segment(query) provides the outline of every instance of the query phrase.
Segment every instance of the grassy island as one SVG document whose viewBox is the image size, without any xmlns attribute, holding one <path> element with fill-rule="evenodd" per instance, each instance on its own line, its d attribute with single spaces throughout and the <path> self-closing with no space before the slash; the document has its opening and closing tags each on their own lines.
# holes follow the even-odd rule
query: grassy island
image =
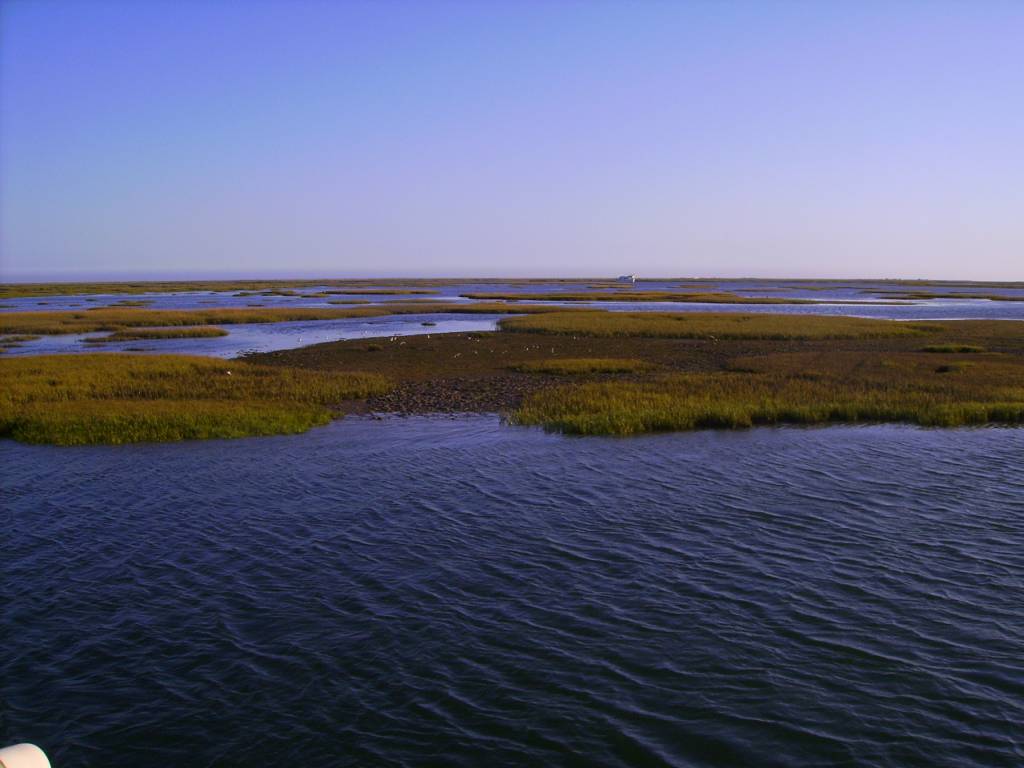
<svg viewBox="0 0 1024 768">
<path fill-rule="evenodd" d="M 105 336 L 84 338 L 85 342 L 96 344 L 111 342 L 139 340 L 156 340 L 178 338 L 210 338 L 227 336 L 228 332 L 220 328 L 209 326 L 186 326 L 174 328 L 136 328 L 116 331 Z"/>
<path fill-rule="evenodd" d="M 27 442 L 65 445 L 237 437 L 301 432 L 331 420 L 334 410 L 342 401 L 382 394 L 390 385 L 377 374 L 299 370 L 199 357 L 165 355 L 93 354 L 23 357 L 0 360 L 0 435 Z"/>
<path fill-rule="evenodd" d="M 897 422 L 934 426 L 1024 423 L 1024 329 L 1018 321 L 901 322 L 847 317 L 745 313 L 604 312 L 539 306 L 536 313 L 503 318 L 498 331 L 350 340 L 248 356 L 243 361 L 164 355 L 96 354 L 0 358 L 0 435 L 26 441 L 63 444 L 112 443 L 300 432 L 344 412 L 501 412 L 513 422 L 577 434 L 624 435 L 663 430 L 748 427 L 752 425 Z M 18 315 L 75 315 L 74 322 L 112 324 L 113 339 L 223 333 L 215 327 L 168 323 L 167 311 L 120 309 L 64 313 L 8 313 L 11 328 L 47 328 L 45 323 L 25 323 Z M 265 310 L 214 310 L 183 313 L 187 322 L 248 318 Z M 515 312 L 516 305 L 471 305 L 473 310 Z M 422 306 L 388 305 L 386 313 L 398 311 L 423 312 Z"/>
<path fill-rule="evenodd" d="M 897 305 L 912 303 L 908 301 L 893 300 L 889 301 L 833 300 L 824 301 L 815 299 L 779 297 L 750 297 L 728 292 L 674 292 L 651 291 L 572 292 L 526 292 L 514 293 L 492 292 L 474 292 L 461 294 L 465 298 L 480 300 L 580 302 L 666 302 L 689 303 L 764 305 L 813 305 L 817 304 L 870 305 L 886 304 Z"/>
<path fill-rule="evenodd" d="M 334 287 L 344 288 L 346 292 L 391 294 L 396 293 L 433 293 L 429 290 L 404 290 L 406 286 L 445 285 L 447 281 L 411 280 L 388 281 L 372 280 L 304 279 L 300 280 L 208 280 L 184 281 L 94 282 L 4 283 L 0 283 L 0 298 L 27 298 L 72 295 L 104 295 L 193 292 L 239 292 L 245 295 L 299 296 L 302 289 Z M 368 291 L 354 290 L 367 287 Z"/>
<path fill-rule="evenodd" d="M 399 343 L 337 342 L 255 356 L 262 363 L 325 370 L 359 369 L 380 373 L 396 383 L 394 389 L 367 402 L 371 410 L 410 413 L 499 411 L 518 424 L 529 424 L 570 433 L 620 435 L 669 430 L 746 427 L 759 424 L 901 422 L 932 426 L 1024 423 L 1024 328 L 1016 321 L 901 322 L 844 317 L 725 313 L 619 313 L 569 311 L 504 319 L 498 332 L 405 338 Z"/>
<path fill-rule="evenodd" d="M 714 341 L 726 339 L 800 340 L 819 339 L 850 339 L 912 336 L 941 331 L 941 326 L 925 323 L 908 323 L 841 316 L 813 316 L 790 314 L 699 313 L 641 312 L 625 313 L 567 311 L 542 317 L 520 317 L 501 320 L 501 330 L 516 332 L 603 337 L 607 336 L 706 339 Z"/>
<path fill-rule="evenodd" d="M 978 300 L 985 300 L 999 302 L 1015 302 L 1024 301 L 1024 296 L 1014 295 L 968 292 L 904 291 L 884 290 L 869 292 L 884 295 L 897 300 L 925 300 L 944 299 L 965 300 L 969 299 Z"/>
<path fill-rule="evenodd" d="M 712 373 L 689 373 L 652 377 L 646 380 L 603 382 L 553 388 L 530 395 L 512 417 L 517 424 L 535 424 L 575 434 L 631 434 L 654 431 L 749 427 L 760 424 L 807 424 L 881 422 L 903 422 L 931 426 L 961 426 L 995 422 L 1024 423 L 1024 360 L 1009 361 L 996 357 L 969 363 L 955 362 L 937 366 L 927 355 L 850 352 L 822 353 L 817 351 L 735 359 L 725 370 Z"/>
<path fill-rule="evenodd" d="M 0 313 L 0 334 L 56 335 L 105 331 L 117 332 L 133 328 L 183 327 L 270 323 L 380 317 L 391 315 L 424 314 L 536 314 L 561 311 L 561 307 L 540 305 L 517 305 L 505 303 L 452 303 L 429 300 L 412 299 L 368 306 L 315 308 L 299 307 L 262 307 L 165 310 L 102 307 L 80 311 L 76 310 L 9 312 Z"/>
</svg>

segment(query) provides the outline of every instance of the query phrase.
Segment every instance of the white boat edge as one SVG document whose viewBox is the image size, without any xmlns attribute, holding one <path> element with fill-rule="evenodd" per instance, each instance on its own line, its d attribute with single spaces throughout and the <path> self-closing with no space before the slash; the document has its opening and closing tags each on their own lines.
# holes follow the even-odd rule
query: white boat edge
<svg viewBox="0 0 1024 768">
<path fill-rule="evenodd" d="M 33 744 L 27 743 L 22 743 L 0 749 L 0 768 L 51 768 L 51 764 L 43 750 Z"/>
</svg>

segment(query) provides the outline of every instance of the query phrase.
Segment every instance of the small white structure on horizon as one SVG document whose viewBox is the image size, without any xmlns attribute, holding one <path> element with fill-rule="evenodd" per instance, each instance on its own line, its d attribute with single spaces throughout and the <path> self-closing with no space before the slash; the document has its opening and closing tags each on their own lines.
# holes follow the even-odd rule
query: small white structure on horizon
<svg viewBox="0 0 1024 768">
<path fill-rule="evenodd" d="M 635 283 L 637 279 L 637 276 L 633 274 L 628 274 L 626 275 L 621 275 L 617 278 L 618 282 L 622 282 Z"/>
</svg>

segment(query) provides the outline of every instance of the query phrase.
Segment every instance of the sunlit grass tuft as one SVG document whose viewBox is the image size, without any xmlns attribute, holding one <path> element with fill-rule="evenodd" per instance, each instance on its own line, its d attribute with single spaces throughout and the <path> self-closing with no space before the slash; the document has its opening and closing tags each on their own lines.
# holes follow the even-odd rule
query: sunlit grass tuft
<svg viewBox="0 0 1024 768">
<path fill-rule="evenodd" d="M 153 340 L 183 338 L 204 338 L 221 337 L 229 334 L 226 330 L 211 326 L 184 326 L 175 328 L 141 328 L 120 330 L 101 337 L 90 337 L 82 340 L 88 343 L 100 343 L 137 340 Z"/>
<path fill-rule="evenodd" d="M 878 422 L 898 422 L 947 427 L 996 422 L 1024 423 L 1024 360 L 976 359 L 969 364 L 950 364 L 958 375 L 940 372 L 926 357 L 911 353 L 876 355 L 857 353 L 795 353 L 737 360 L 731 371 L 665 375 L 643 380 L 593 383 L 549 389 L 530 395 L 513 417 L 515 423 L 540 425 L 566 433 L 620 435 L 659 431 L 713 428 L 743 428 L 761 424 L 798 424 Z"/>
<path fill-rule="evenodd" d="M 300 432 L 331 419 L 329 407 L 350 398 L 361 398 L 387 391 L 389 384 L 382 376 L 362 373 L 333 373 L 264 366 L 208 358 L 166 355 L 95 354 L 24 357 L 0 360 L 0 436 L 26 441 L 67 445 L 229 437 Z"/>
<path fill-rule="evenodd" d="M 563 375 L 579 375 L 605 373 L 628 373 L 648 370 L 652 368 L 652 364 L 642 360 L 625 358 L 620 359 L 608 358 L 565 358 L 561 359 L 529 361 L 512 366 L 513 370 L 528 373 Z"/>
<path fill-rule="evenodd" d="M 626 312 L 568 312 L 502 319 L 499 325 L 502 331 L 563 334 L 590 336 L 626 336 L 713 339 L 838 339 L 877 338 L 920 334 L 929 330 L 938 330 L 940 326 L 838 316 L 820 316 L 773 314 Z"/>
</svg>

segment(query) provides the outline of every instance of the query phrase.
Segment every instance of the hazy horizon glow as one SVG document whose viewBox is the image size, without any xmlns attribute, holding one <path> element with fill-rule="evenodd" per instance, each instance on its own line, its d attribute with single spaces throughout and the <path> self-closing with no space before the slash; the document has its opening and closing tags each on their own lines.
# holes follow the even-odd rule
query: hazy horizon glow
<svg viewBox="0 0 1024 768">
<path fill-rule="evenodd" d="M 117 275 L 544 276 L 640 275 L 1024 280 L 1024 4 L 1017 2 L 846 3 L 760 2 L 261 2 L 231 3 L 9 0 L 0 12 L 0 272 L 4 277 Z"/>
</svg>

